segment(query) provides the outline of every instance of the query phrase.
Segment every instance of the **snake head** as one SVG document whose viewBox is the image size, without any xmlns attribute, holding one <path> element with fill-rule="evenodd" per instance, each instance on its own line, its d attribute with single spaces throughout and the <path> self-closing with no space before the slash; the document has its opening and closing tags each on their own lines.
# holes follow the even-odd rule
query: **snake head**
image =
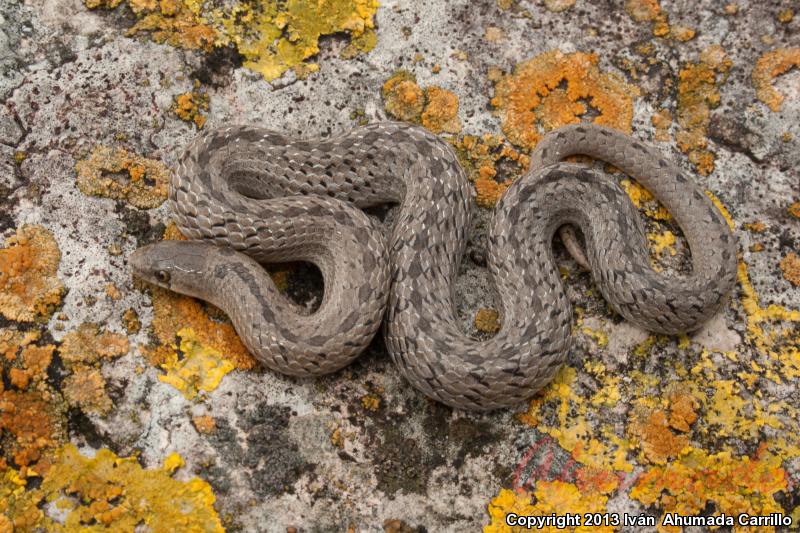
<svg viewBox="0 0 800 533">
<path fill-rule="evenodd" d="M 147 245 L 136 250 L 129 256 L 128 260 L 134 275 L 150 283 L 166 289 L 197 297 L 197 288 L 203 286 L 209 270 L 208 266 L 210 258 L 218 248 L 213 245 L 199 242 L 175 241 L 164 241 L 158 243 Z"/>
</svg>

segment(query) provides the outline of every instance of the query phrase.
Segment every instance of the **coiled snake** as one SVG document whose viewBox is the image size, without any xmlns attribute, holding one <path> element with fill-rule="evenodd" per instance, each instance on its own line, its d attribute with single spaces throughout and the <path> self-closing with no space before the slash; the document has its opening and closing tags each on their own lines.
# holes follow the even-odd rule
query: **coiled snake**
<svg viewBox="0 0 800 533">
<path fill-rule="evenodd" d="M 472 189 L 450 146 L 426 130 L 401 123 L 378 123 L 327 139 L 300 140 L 257 127 L 235 126 L 204 132 L 188 146 L 170 183 L 170 203 L 178 227 L 191 241 L 165 241 L 138 249 L 129 259 L 136 275 L 166 288 L 211 302 L 226 311 L 247 348 L 270 369 L 296 376 L 320 375 L 343 368 L 362 352 L 384 319 L 384 338 L 393 361 L 412 385 L 430 397 L 458 408 L 484 410 L 511 405 L 532 395 L 554 377 L 569 349 L 573 314 L 552 253 L 553 234 L 566 223 L 580 227 L 585 238 L 586 258 L 598 288 L 614 309 L 632 323 L 654 332 L 674 333 L 694 330 L 719 309 L 736 278 L 736 243 L 724 217 L 693 181 L 654 150 L 619 132 L 591 124 L 571 125 L 546 134 L 532 155 L 531 170 L 510 186 L 497 206 L 489 234 L 488 265 L 499 295 L 502 329 L 489 340 L 475 340 L 461 331 L 454 309 L 454 282 L 468 235 Z M 619 185 L 600 171 L 560 161 L 573 154 L 584 154 L 609 162 L 637 179 L 672 213 L 690 245 L 693 269 L 689 276 L 668 276 L 651 268 L 645 234 L 639 214 Z M 259 263 L 307 261 L 318 265 L 326 284 L 319 311 L 309 315 L 280 293 Z M 398 202 L 399 210 L 389 238 L 360 208 Z"/>
</svg>

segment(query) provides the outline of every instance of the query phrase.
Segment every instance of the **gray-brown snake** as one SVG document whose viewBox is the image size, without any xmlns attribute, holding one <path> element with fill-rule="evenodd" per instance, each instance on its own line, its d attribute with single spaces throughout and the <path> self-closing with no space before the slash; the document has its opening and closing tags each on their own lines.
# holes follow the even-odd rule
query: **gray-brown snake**
<svg viewBox="0 0 800 533">
<path fill-rule="evenodd" d="M 454 308 L 454 281 L 467 239 L 472 189 L 449 144 L 423 129 L 401 123 L 378 123 L 327 139 L 300 140 L 256 127 L 238 126 L 206 131 L 188 146 L 170 183 L 170 202 L 178 227 L 191 240 L 162 242 L 140 248 L 129 258 L 134 272 L 140 277 L 167 288 L 211 302 L 227 312 L 246 347 L 270 369 L 296 376 L 322 375 L 344 367 L 362 352 L 383 321 L 385 343 L 393 361 L 412 385 L 430 397 L 457 408 L 484 410 L 509 406 L 529 397 L 550 381 L 565 360 L 571 337 L 572 313 L 551 249 L 554 233 L 566 223 L 579 227 L 584 235 L 586 256 L 597 286 L 613 308 L 631 322 L 653 332 L 674 333 L 694 330 L 719 309 L 736 280 L 736 242 L 723 216 L 692 180 L 653 149 L 615 130 L 589 124 L 567 126 L 547 134 L 532 153 L 531 170 L 511 185 L 497 206 L 489 234 L 488 265 L 499 295 L 502 329 L 489 340 L 474 340 L 460 329 Z M 651 268 L 645 234 L 639 214 L 618 184 L 600 171 L 560 161 L 573 154 L 585 154 L 610 163 L 637 179 L 672 213 L 690 245 L 693 269 L 689 276 L 667 275 Z M 326 288 L 317 313 L 308 314 L 280 293 L 259 263 L 309 261 L 320 267 Z M 362 207 L 399 202 L 399 210 L 388 240 Z"/>
</svg>

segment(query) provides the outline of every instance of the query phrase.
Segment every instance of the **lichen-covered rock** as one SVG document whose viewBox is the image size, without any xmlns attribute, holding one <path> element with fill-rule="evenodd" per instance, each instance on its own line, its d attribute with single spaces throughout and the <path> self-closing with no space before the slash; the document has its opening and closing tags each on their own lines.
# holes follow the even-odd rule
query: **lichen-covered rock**
<svg viewBox="0 0 800 533">
<path fill-rule="evenodd" d="M 797 273 L 800 242 L 800 29 L 792 2 L 521 0 L 392 1 L 344 0 L 269 2 L 190 0 L 28 0 L 0 3 L 0 235 L 0 491 L 0 529 L 41 529 L 311 531 L 508 531 L 505 514 L 622 513 L 659 519 L 666 513 L 786 514 L 800 524 L 800 396 L 800 286 Z M 169 172 L 196 131 L 232 123 L 260 125 L 297 136 L 324 136 L 385 119 L 405 120 L 436 132 L 452 145 L 475 189 L 475 210 L 467 250 L 455 286 L 457 312 L 464 331 L 485 339 L 503 325 L 485 261 L 491 210 L 511 182 L 530 169 L 530 152 L 548 130 L 584 119 L 610 125 L 651 143 L 695 178 L 728 219 L 739 245 L 738 287 L 718 315 L 693 334 L 669 337 L 641 332 L 614 314 L 585 273 L 555 244 L 554 253 L 576 317 L 568 363 L 542 392 L 518 408 L 484 414 L 456 412 L 423 398 L 398 376 L 379 338 L 359 360 L 336 374 L 313 380 L 289 378 L 261 368 L 247 351 L 225 315 L 210 305 L 132 280 L 126 258 L 138 246 L 166 238 L 180 239 L 164 200 Z M 643 216 L 656 270 L 685 273 L 692 267 L 688 246 L 669 213 L 632 177 L 608 168 Z M 306 265 L 269 266 L 278 287 L 312 310 L 322 298 L 320 273 Z"/>
</svg>

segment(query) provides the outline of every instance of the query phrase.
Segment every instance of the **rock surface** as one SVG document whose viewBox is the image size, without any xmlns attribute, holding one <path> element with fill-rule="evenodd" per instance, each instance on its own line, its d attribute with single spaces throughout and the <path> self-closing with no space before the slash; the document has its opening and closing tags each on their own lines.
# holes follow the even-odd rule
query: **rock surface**
<svg viewBox="0 0 800 533">
<path fill-rule="evenodd" d="M 508 531 L 505 514 L 643 513 L 660 521 L 665 512 L 786 515 L 800 523 L 800 16 L 793 1 L 724 3 L 707 0 L 298 2 L 305 9 L 323 5 L 314 34 L 294 36 L 307 46 L 281 64 L 267 46 L 248 48 L 237 38 L 248 30 L 270 36 L 268 1 L 251 16 L 225 19 L 237 1 L 0 0 L 0 525 L 67 530 L 103 522 L 112 530 L 173 520 L 171 529 L 181 529 L 174 514 L 165 515 L 164 497 L 187 498 L 185 524 L 201 524 L 205 531 Z M 170 227 L 159 172 L 167 173 L 197 130 L 231 123 L 255 124 L 301 136 L 327 135 L 383 119 L 402 118 L 427 126 L 452 142 L 475 184 L 477 201 L 471 239 L 457 283 L 458 311 L 467 333 L 488 336 L 496 329 L 496 304 L 485 262 L 489 207 L 528 163 L 525 158 L 537 136 L 568 121 L 597 119 L 650 142 L 689 171 L 729 215 L 741 249 L 739 284 L 724 311 L 691 336 L 655 337 L 628 325 L 606 305 L 587 272 L 581 271 L 555 243 L 577 319 L 569 361 L 554 383 L 520 408 L 483 414 L 458 412 L 427 400 L 398 377 L 379 338 L 353 366 L 315 381 L 289 378 L 261 369 L 248 356 L 220 312 L 133 281 L 125 259 L 138 246 L 177 234 Z M 657 269 L 688 269 L 688 251 L 678 229 L 645 191 L 625 179 L 622 183 L 645 217 Z M 73 443 L 86 458 L 105 448 L 142 465 L 103 486 L 106 450 L 86 465 L 106 490 L 94 492 L 76 481 L 69 509 L 60 511 L 41 498 L 68 494 L 64 465 L 77 461 Z M 276 267 L 272 276 L 299 302 L 311 304 L 321 296 L 319 275 L 307 267 Z M 137 513 L 120 510 L 126 498 L 150 502 Z M 278 30 L 275 38 L 292 46 L 292 38 Z"/>
</svg>

